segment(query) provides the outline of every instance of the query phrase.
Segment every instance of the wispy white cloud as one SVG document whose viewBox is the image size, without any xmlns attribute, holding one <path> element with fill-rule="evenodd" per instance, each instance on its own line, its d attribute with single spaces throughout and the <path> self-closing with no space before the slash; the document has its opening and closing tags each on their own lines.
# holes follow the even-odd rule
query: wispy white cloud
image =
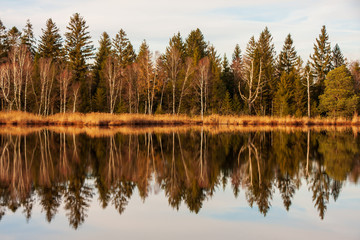
<svg viewBox="0 0 360 240">
<path fill-rule="evenodd" d="M 256 38 L 266 25 L 268 26 L 273 36 L 276 49 L 278 53 L 288 32 L 292 34 L 296 48 L 301 56 L 306 59 L 312 52 L 313 44 L 318 36 L 322 25 L 326 24 L 332 46 L 338 43 L 346 57 L 353 59 L 360 59 L 360 15 L 360 3 L 356 0 L 317 0 L 292 1 L 280 0 L 273 1 L 263 0 L 244 1 L 234 0 L 184 0 L 180 2 L 164 0 L 138 0 L 128 1 L 106 0 L 101 1 L 93 0 L 64 0 L 60 1 L 38 0 L 28 0 L 16 1 L 4 0 L 0 12 L 1 19 L 7 27 L 16 26 L 21 29 L 28 18 L 33 22 L 35 34 L 39 37 L 47 19 L 51 17 L 60 28 L 62 33 L 66 32 L 66 27 L 72 14 L 78 11 L 87 21 L 93 40 L 96 46 L 101 32 L 106 31 L 113 37 L 120 28 L 124 28 L 130 39 L 137 48 L 143 39 L 147 40 L 152 50 L 164 51 L 170 37 L 179 30 L 184 38 L 193 29 L 199 27 L 205 36 L 217 49 L 219 53 L 231 55 L 235 45 L 239 43 L 243 51 L 249 39 L 254 34 Z"/>
</svg>

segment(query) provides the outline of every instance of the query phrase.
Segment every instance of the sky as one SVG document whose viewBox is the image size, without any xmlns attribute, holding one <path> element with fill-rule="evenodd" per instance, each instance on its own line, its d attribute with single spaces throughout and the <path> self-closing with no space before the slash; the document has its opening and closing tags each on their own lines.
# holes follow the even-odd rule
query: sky
<svg viewBox="0 0 360 240">
<path fill-rule="evenodd" d="M 262 30 L 267 26 L 273 37 L 276 53 L 280 52 L 286 36 L 290 33 L 294 41 L 295 48 L 304 61 L 309 60 L 309 55 L 313 53 L 313 46 L 320 33 L 321 27 L 325 25 L 329 36 L 332 48 L 338 43 L 345 57 L 349 60 L 360 60 L 360 0 L 354 0 L 214 0 L 184 0 L 178 1 L 160 0 L 12 0 L 1 0 L 0 17 L 4 25 L 8 28 L 15 26 L 19 29 L 23 28 L 28 18 L 33 25 L 35 36 L 39 39 L 47 19 L 51 18 L 60 29 L 62 35 L 66 32 L 66 28 L 72 15 L 77 12 L 86 20 L 95 47 L 97 47 L 101 34 L 105 31 L 113 38 L 120 29 L 124 29 L 135 48 L 138 49 L 141 43 L 145 38 L 152 51 L 164 52 L 171 36 L 180 32 L 184 40 L 192 29 L 200 28 L 207 42 L 214 45 L 219 55 L 226 54 L 230 59 L 236 44 L 240 45 L 241 49 L 244 53 L 248 42 L 253 35 L 257 40 Z"/>
</svg>

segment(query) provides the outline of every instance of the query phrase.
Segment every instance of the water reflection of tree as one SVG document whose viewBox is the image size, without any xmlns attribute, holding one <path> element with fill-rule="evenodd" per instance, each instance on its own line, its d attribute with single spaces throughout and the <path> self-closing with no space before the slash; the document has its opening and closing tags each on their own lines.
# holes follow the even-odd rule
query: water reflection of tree
<svg viewBox="0 0 360 240">
<path fill-rule="evenodd" d="M 301 182 L 301 178 L 299 169 L 301 160 L 304 159 L 304 148 L 305 150 L 304 141 L 304 136 L 301 132 L 297 132 L 292 134 L 288 134 L 284 132 L 272 132 L 273 143 L 275 147 L 273 153 L 278 166 L 276 172 L 276 183 L 283 201 L 283 203 L 287 211 L 288 211 L 292 203 L 292 199 L 297 189 L 299 189 Z"/>
<path fill-rule="evenodd" d="M 76 229 L 85 221 L 85 217 L 87 217 L 87 211 L 90 205 L 91 199 L 93 196 L 93 188 L 89 184 L 85 182 L 86 176 L 86 170 L 83 166 L 86 162 L 75 162 L 72 166 L 72 170 L 73 168 L 72 174 L 69 178 L 68 184 L 65 191 L 64 196 L 65 209 L 67 212 L 66 214 L 69 219 L 69 223 L 72 227 Z"/>
<path fill-rule="evenodd" d="M 77 229 L 85 220 L 95 190 L 98 192 L 99 201 L 102 207 L 114 206 L 120 214 L 124 212 L 136 188 L 144 201 L 152 192 L 157 193 L 159 187 L 164 190 L 170 206 L 178 210 L 182 203 L 195 213 L 200 211 L 206 199 L 210 198 L 220 186 L 225 187 L 230 182 L 236 197 L 242 187 L 250 206 L 257 205 L 261 213 L 266 215 L 270 208 L 275 188 L 278 188 L 286 210 L 289 210 L 293 198 L 300 186 L 302 176 L 306 178 L 309 189 L 313 194 L 313 202 L 323 219 L 330 196 L 336 200 L 340 193 L 343 182 L 349 175 L 356 176 L 356 168 L 359 163 L 359 140 L 347 132 L 337 133 L 311 132 L 297 132 L 289 134 L 285 132 L 254 132 L 234 134 L 228 133 L 212 135 L 202 129 L 198 131 L 189 131 L 185 133 L 155 134 L 150 132 L 136 135 L 116 135 L 106 138 L 88 138 L 84 135 L 58 134 L 44 130 L 32 135 L 22 137 L 18 136 L 0 135 L 0 220 L 7 210 L 15 211 L 22 206 L 24 215 L 29 219 L 35 199 L 38 199 L 48 221 L 53 220 L 63 200 L 70 225 Z M 94 185 L 89 184 L 93 178 Z"/>
<path fill-rule="evenodd" d="M 310 187 L 313 193 L 312 199 L 314 203 L 315 206 L 319 212 L 319 215 L 323 220 L 325 212 L 327 208 L 327 203 L 329 202 L 330 188 L 330 181 L 331 181 L 330 177 L 326 174 L 324 166 L 322 165 L 320 161 L 318 161 L 318 163 L 311 175 L 310 180 Z"/>
<path fill-rule="evenodd" d="M 244 152 L 244 159 L 249 169 L 245 172 L 246 176 L 244 183 L 246 187 L 246 197 L 249 204 L 252 207 L 255 202 L 258 206 L 259 210 L 262 214 L 266 215 L 271 205 L 271 201 L 273 192 L 273 186 L 271 177 L 272 173 L 270 168 L 267 167 L 264 158 L 262 151 L 262 147 L 264 136 L 263 134 L 253 133 L 248 133 L 248 139 L 244 146 L 240 149 L 239 156 Z M 269 164 L 271 160 L 267 159 L 267 163 Z"/>
<path fill-rule="evenodd" d="M 54 185 L 46 186 L 44 186 L 38 189 L 38 194 L 40 198 L 40 205 L 42 206 L 44 213 L 45 211 L 46 218 L 48 222 L 51 222 L 54 217 L 56 214 L 61 203 L 62 192 L 63 188 L 58 183 L 54 183 Z"/>
<path fill-rule="evenodd" d="M 319 216 L 323 219 L 326 211 L 330 196 L 336 201 L 340 193 L 343 184 L 341 181 L 345 180 L 351 169 L 352 162 L 354 161 L 354 156 L 357 156 L 359 152 L 358 144 L 351 135 L 345 132 L 328 132 L 317 135 L 318 150 L 319 156 L 316 160 L 315 166 L 311 174 L 310 181 L 310 186 L 313 193 L 313 199 L 315 207 L 319 210 Z"/>
</svg>

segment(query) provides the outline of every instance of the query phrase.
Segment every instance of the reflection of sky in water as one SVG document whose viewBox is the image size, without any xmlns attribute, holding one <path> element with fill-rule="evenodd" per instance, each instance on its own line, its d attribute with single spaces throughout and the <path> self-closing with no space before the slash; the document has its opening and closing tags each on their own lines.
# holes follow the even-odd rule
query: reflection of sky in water
<svg viewBox="0 0 360 240">
<path fill-rule="evenodd" d="M 35 204 L 29 224 L 19 209 L 14 214 L 8 210 L 0 223 L 0 239 L 111 239 L 226 239 L 302 239 L 306 238 L 311 239 L 360 239 L 360 231 L 358 227 L 360 212 L 360 194 L 359 187 L 351 183 L 345 184 L 337 201 L 330 199 L 324 220 L 320 219 L 312 201 L 312 195 L 304 181 L 294 197 L 289 212 L 286 212 L 277 189 L 271 202 L 272 206 L 265 217 L 259 213 L 256 205 L 250 208 L 245 198 L 244 191 L 240 191 L 238 198 L 234 197 L 230 184 L 224 190 L 219 187 L 213 197 L 205 201 L 199 214 L 191 213 L 183 203 L 178 211 L 170 207 L 163 191 L 154 195 L 154 190 L 143 203 L 136 190 L 123 214 L 119 215 L 112 205 L 103 210 L 99 203 L 97 194 L 93 199 L 84 223 L 78 230 L 74 230 L 70 227 L 62 205 L 51 223 L 46 222 L 45 216 L 38 204 Z"/>
</svg>

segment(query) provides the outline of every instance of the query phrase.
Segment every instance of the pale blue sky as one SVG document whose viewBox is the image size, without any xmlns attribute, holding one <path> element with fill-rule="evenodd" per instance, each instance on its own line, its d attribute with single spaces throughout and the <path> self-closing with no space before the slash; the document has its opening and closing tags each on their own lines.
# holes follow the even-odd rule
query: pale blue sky
<svg viewBox="0 0 360 240">
<path fill-rule="evenodd" d="M 291 0 L 254 0 L 250 1 L 240 0 L 184 0 L 180 1 L 158 0 L 134 0 L 130 1 L 114 0 L 63 0 L 59 1 L 49 0 L 1 0 L 0 17 L 7 29 L 15 26 L 22 30 L 27 18 L 31 19 L 37 39 L 41 34 L 41 29 L 45 27 L 46 20 L 51 17 L 60 29 L 62 34 L 66 31 L 66 27 L 72 14 L 78 12 L 84 17 L 87 22 L 95 46 L 97 46 L 101 33 L 105 30 L 112 38 L 121 27 L 125 30 L 136 49 L 145 38 L 149 44 L 151 50 L 163 52 L 171 36 L 179 31 L 185 39 L 191 30 L 200 27 L 207 41 L 211 42 L 222 56 L 225 52 L 230 57 L 235 46 L 238 42 L 243 52 L 249 39 L 253 35 L 257 38 L 260 32 L 267 26 L 272 34 L 277 53 L 280 51 L 285 38 L 288 33 L 292 34 L 296 49 L 306 62 L 313 49 L 313 44 L 318 36 L 322 25 L 326 25 L 332 48 L 337 42 L 347 59 L 360 59 L 360 0 L 305 0 L 301 1 Z"/>
</svg>

